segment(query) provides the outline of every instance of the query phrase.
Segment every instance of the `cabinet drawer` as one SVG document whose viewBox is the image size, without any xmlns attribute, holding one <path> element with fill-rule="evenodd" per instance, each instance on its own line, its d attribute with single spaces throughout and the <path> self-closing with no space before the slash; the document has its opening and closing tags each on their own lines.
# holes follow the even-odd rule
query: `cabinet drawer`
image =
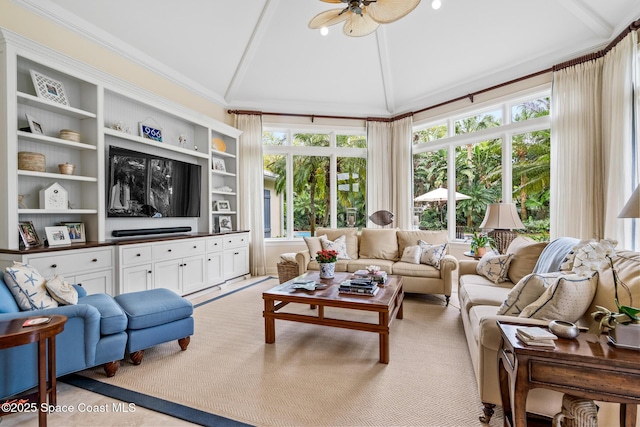
<svg viewBox="0 0 640 427">
<path fill-rule="evenodd" d="M 70 276 L 87 271 L 95 271 L 103 269 L 111 268 L 113 264 L 112 257 L 112 249 L 103 249 L 94 251 L 67 251 L 50 255 L 45 257 L 32 258 L 28 260 L 28 263 L 38 270 L 44 277 L 50 277 L 56 274 L 66 275 Z"/>
<path fill-rule="evenodd" d="M 132 247 L 126 247 L 121 250 L 121 260 L 120 258 L 121 265 L 125 266 L 148 262 L 152 259 L 152 249 L 150 245 L 144 245 L 146 246 Z"/>
<path fill-rule="evenodd" d="M 211 237 L 213 238 L 208 238 L 206 244 L 206 250 L 209 254 L 209 252 L 214 252 L 221 251 L 223 248 L 223 238 L 221 237 Z"/>
<path fill-rule="evenodd" d="M 204 253 L 205 249 L 205 241 L 201 238 L 196 239 L 189 239 L 158 244 L 155 244 L 152 249 L 154 261 L 179 258 L 199 254 Z"/>
<path fill-rule="evenodd" d="M 248 245 L 248 234 L 233 234 L 235 235 L 224 236 L 224 249 L 239 247 Z"/>
</svg>

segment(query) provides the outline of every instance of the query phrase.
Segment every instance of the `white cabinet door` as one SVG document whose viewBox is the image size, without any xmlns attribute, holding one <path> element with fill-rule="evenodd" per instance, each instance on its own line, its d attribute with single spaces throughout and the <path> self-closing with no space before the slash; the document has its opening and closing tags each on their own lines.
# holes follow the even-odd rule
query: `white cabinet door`
<svg viewBox="0 0 640 427">
<path fill-rule="evenodd" d="M 219 284 L 224 281 L 223 268 L 223 252 L 215 252 L 207 254 L 207 285 L 210 286 Z"/>
<path fill-rule="evenodd" d="M 249 273 L 248 262 L 248 247 L 240 247 L 229 250 L 225 250 L 224 255 L 224 279 L 230 279 Z"/>
<path fill-rule="evenodd" d="M 152 279 L 153 277 L 151 264 L 144 264 L 136 266 L 128 267 L 122 270 L 122 281 L 121 292 L 124 293 L 135 292 L 150 289 L 152 288 Z"/>
<path fill-rule="evenodd" d="M 194 292 L 204 288 L 206 284 L 207 277 L 206 272 L 205 256 L 203 254 L 202 255 L 184 258 L 181 265 L 182 273 L 182 290 L 184 294 Z"/>
<path fill-rule="evenodd" d="M 180 295 L 182 295 L 182 260 L 171 260 L 154 263 L 154 288 L 166 288 L 174 291 Z"/>
<path fill-rule="evenodd" d="M 75 275 L 75 284 L 81 284 L 83 288 L 87 291 L 87 294 L 104 293 L 114 296 L 114 290 L 113 275 L 111 270 L 105 270 L 99 272 Z"/>
</svg>

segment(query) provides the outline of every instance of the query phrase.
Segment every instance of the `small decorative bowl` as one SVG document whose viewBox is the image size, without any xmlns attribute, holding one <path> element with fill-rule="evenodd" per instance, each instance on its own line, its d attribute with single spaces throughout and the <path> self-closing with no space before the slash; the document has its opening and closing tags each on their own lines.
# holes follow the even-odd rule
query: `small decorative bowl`
<svg viewBox="0 0 640 427">
<path fill-rule="evenodd" d="M 75 165 L 67 163 L 63 164 L 58 164 L 58 168 L 61 174 L 73 175 L 75 170 Z"/>
<path fill-rule="evenodd" d="M 577 325 L 570 322 L 556 320 L 549 322 L 549 330 L 556 335 L 561 338 L 571 339 L 575 338 L 579 335 L 580 331 Z"/>
</svg>

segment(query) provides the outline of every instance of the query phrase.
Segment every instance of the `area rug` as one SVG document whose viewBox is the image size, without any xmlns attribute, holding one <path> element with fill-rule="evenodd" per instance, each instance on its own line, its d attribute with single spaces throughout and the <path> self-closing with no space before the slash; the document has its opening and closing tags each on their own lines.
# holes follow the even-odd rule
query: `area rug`
<svg viewBox="0 0 640 427">
<path fill-rule="evenodd" d="M 390 364 L 378 363 L 378 338 L 376 334 L 281 321 L 276 321 L 276 344 L 265 344 L 262 292 L 278 284 L 277 279 L 270 279 L 208 302 L 198 304 L 194 311 L 195 333 L 187 350 L 182 352 L 175 341 L 146 350 L 142 364 L 136 367 L 126 360 L 113 378 L 106 378 L 99 367 L 79 373 L 84 377 L 173 403 L 204 414 L 259 426 L 479 426 L 480 403 L 458 309 L 444 306 L 441 298 L 433 296 L 407 296 L 404 305 L 404 318 L 393 321 L 390 337 Z M 348 317 L 357 320 L 373 320 L 350 311 L 326 309 L 326 315 Z M 492 427 L 502 425 L 502 414 L 496 414 L 491 422 Z M 290 305 L 289 311 L 310 310 L 309 306 Z"/>
</svg>

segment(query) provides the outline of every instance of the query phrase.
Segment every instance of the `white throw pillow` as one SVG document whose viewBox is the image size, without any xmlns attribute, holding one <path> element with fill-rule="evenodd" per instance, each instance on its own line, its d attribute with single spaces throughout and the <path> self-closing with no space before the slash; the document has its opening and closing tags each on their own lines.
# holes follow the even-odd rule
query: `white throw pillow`
<svg viewBox="0 0 640 427">
<path fill-rule="evenodd" d="M 304 237 L 304 240 L 309 250 L 310 258 L 312 261 L 316 259 L 317 252 L 323 249 L 321 243 L 321 239 L 325 239 L 328 237 L 325 235 L 315 237 Z"/>
<path fill-rule="evenodd" d="M 422 251 L 419 245 L 415 245 L 413 246 L 409 246 L 405 247 L 401 260 L 401 262 L 405 262 L 413 264 L 420 264 L 420 260 L 422 253 Z"/>
<path fill-rule="evenodd" d="M 550 287 L 535 301 L 523 309 L 519 317 L 533 318 L 543 320 L 560 320 L 568 322 L 575 322 L 579 320 L 589 307 L 595 295 L 599 275 L 595 273 L 591 276 L 581 276 L 574 274 L 561 276 L 557 282 Z"/>
<path fill-rule="evenodd" d="M 45 285 L 45 278 L 35 269 L 31 265 L 15 262 L 12 267 L 6 267 L 4 276 L 4 280 L 21 310 L 33 310 L 57 307 L 58 303 L 48 294 Z"/>
<path fill-rule="evenodd" d="M 59 304 L 66 305 L 75 305 L 78 301 L 78 295 L 77 291 L 69 282 L 65 281 L 63 276 L 55 275 L 52 279 L 48 280 L 45 285 L 48 292 Z"/>
<path fill-rule="evenodd" d="M 498 283 L 506 281 L 510 262 L 513 256 L 513 254 L 500 255 L 493 251 L 488 251 L 479 261 L 476 267 L 476 272 L 485 277 L 494 283 Z"/>
<path fill-rule="evenodd" d="M 337 253 L 337 259 L 351 259 L 347 252 L 346 243 L 346 236 L 342 235 L 333 241 L 329 240 L 325 237 L 320 239 L 322 247 L 322 249 L 329 250 L 335 250 Z"/>
<path fill-rule="evenodd" d="M 439 269 L 441 260 L 447 253 L 447 249 L 448 245 L 447 243 L 435 245 L 430 244 L 419 239 L 418 244 L 422 251 L 420 263 L 432 266 Z"/>
<path fill-rule="evenodd" d="M 512 288 L 507 297 L 500 307 L 497 314 L 504 315 L 519 316 L 522 310 L 526 307 L 537 300 L 548 288 L 554 285 L 565 273 L 561 272 L 555 272 L 551 273 L 539 274 L 533 273 L 529 274 L 524 277 Z"/>
</svg>

